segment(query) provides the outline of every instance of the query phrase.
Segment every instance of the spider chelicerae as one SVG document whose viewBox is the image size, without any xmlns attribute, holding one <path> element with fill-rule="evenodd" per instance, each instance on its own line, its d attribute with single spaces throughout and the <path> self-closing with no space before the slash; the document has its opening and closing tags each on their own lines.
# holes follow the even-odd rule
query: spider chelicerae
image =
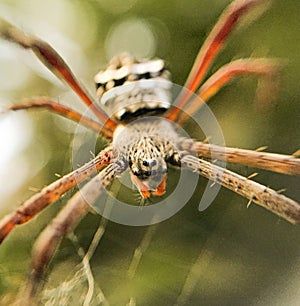
<svg viewBox="0 0 300 306">
<path fill-rule="evenodd" d="M 283 218 L 293 223 L 300 222 L 300 207 L 298 203 L 271 189 L 198 157 L 218 159 L 292 175 L 300 175 L 300 162 L 296 157 L 284 155 L 222 147 L 179 137 L 173 123 L 181 124 L 203 105 L 198 100 L 205 102 L 234 77 L 245 74 L 252 74 L 266 79 L 276 73 L 276 62 L 263 58 L 253 58 L 236 60 L 222 67 L 204 82 L 206 74 L 212 62 L 222 48 L 228 36 L 237 25 L 241 17 L 261 4 L 262 0 L 237 0 L 232 3 L 223 14 L 202 46 L 189 76 L 184 86 L 187 90 L 182 91 L 172 105 L 169 97 L 170 79 L 163 60 L 157 59 L 139 61 L 127 53 L 122 54 L 112 59 L 108 67 L 97 74 L 95 78 L 99 100 L 109 109 L 109 114 L 105 113 L 77 80 L 70 69 L 54 49 L 42 40 L 25 34 L 9 23 L 2 21 L 0 31 L 2 37 L 36 53 L 46 66 L 73 89 L 100 121 L 95 121 L 65 106 L 47 98 L 33 98 L 25 104 L 18 104 L 9 110 L 36 108 L 46 108 L 81 124 L 111 140 L 111 144 L 85 165 L 60 178 L 30 198 L 14 212 L 4 217 L 0 224 L 0 241 L 2 242 L 15 226 L 25 223 L 31 219 L 47 206 L 55 201 L 68 191 L 89 178 L 94 177 L 72 197 L 58 215 L 41 234 L 35 245 L 30 276 L 26 288 L 27 300 L 35 296 L 46 268 L 62 238 L 73 230 L 90 209 L 90 205 L 111 182 L 116 177 L 126 170 L 130 170 L 131 179 L 144 199 L 165 194 L 168 164 L 188 168 L 268 209 Z M 193 93 L 200 99 L 194 98 Z"/>
</svg>

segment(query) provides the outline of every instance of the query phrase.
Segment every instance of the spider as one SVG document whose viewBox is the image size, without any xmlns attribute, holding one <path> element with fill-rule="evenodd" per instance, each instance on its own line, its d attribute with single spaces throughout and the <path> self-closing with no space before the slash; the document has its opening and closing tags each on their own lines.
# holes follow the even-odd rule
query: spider
<svg viewBox="0 0 300 306">
<path fill-rule="evenodd" d="M 97 117 L 98 121 L 93 120 L 72 109 L 47 98 L 35 98 L 26 103 L 13 106 L 8 110 L 44 108 L 82 124 L 111 141 L 110 145 L 99 153 L 96 157 L 81 167 L 65 175 L 43 189 L 25 202 L 15 211 L 4 217 L 0 223 L 0 242 L 2 242 L 16 226 L 26 223 L 72 188 L 92 177 L 71 199 L 40 235 L 35 245 L 32 259 L 31 270 L 26 287 L 25 300 L 29 301 L 37 295 L 47 266 L 63 237 L 72 231 L 89 211 L 90 205 L 117 176 L 129 169 L 132 181 L 143 198 L 159 197 L 165 194 L 168 164 L 189 169 L 235 192 L 292 223 L 298 223 L 300 219 L 300 205 L 293 200 L 267 187 L 206 160 L 212 156 L 217 159 L 291 175 L 300 175 L 300 160 L 293 156 L 231 148 L 226 148 L 180 137 L 172 123 L 182 124 L 219 90 L 236 76 L 250 74 L 261 77 L 268 77 L 276 71 L 276 64 L 273 60 L 264 58 L 252 58 L 235 60 L 222 67 L 204 82 L 204 79 L 212 63 L 224 45 L 229 35 L 245 14 L 259 6 L 264 0 L 235 0 L 226 9 L 202 46 L 184 86 L 187 90 L 181 92 L 173 104 L 168 99 L 161 99 L 161 95 L 167 98 L 170 83 L 169 73 L 161 59 L 144 60 L 140 61 L 125 52 L 113 58 L 106 69 L 99 72 L 95 77 L 97 93 L 100 103 L 106 106 L 110 114 L 106 114 L 78 81 L 68 66 L 52 47 L 42 40 L 24 33 L 6 21 L 1 22 L 0 37 L 13 42 L 26 49 L 31 49 L 52 72 L 67 83 Z"/>
</svg>

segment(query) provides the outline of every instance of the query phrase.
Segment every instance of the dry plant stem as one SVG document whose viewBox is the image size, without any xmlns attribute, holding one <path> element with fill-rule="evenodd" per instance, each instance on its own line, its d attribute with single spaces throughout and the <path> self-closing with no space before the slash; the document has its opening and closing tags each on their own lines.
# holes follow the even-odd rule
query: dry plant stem
<svg viewBox="0 0 300 306">
<path fill-rule="evenodd" d="M 93 274 L 90 265 L 90 260 L 99 244 L 104 234 L 106 226 L 107 220 L 103 218 L 101 218 L 101 222 L 96 232 L 93 237 L 92 241 L 87 252 L 83 258 L 82 261 L 83 267 L 85 271 L 86 276 L 88 283 L 88 291 L 85 297 L 84 301 L 83 306 L 87 306 L 90 305 L 94 294 L 94 287 L 95 287 Z M 108 303 L 101 289 L 100 289 L 103 302 L 104 305 Z"/>
<path fill-rule="evenodd" d="M 69 67 L 56 51 L 47 43 L 35 37 L 27 35 L 11 24 L 1 19 L 0 20 L 0 36 L 7 40 L 11 41 L 26 49 L 31 49 L 48 68 L 59 78 L 65 81 L 77 94 L 81 99 L 95 114 L 107 128 L 104 131 L 106 137 L 111 137 L 116 126 L 116 122 L 112 120 L 94 103 L 93 99 L 82 85 L 78 81 Z"/>
<path fill-rule="evenodd" d="M 101 169 L 111 161 L 113 157 L 113 154 L 111 148 L 107 148 L 99 153 L 96 158 L 95 158 L 78 169 L 66 175 L 47 186 L 26 201 L 14 212 L 4 217 L 0 222 L 0 243 L 4 240 L 9 233 L 13 230 L 15 226 L 25 223 L 32 219 L 33 217 L 50 204 L 54 202 L 65 193 L 76 186 Z"/>
<path fill-rule="evenodd" d="M 243 75 L 254 75 L 260 78 L 269 79 L 274 81 L 274 87 L 277 83 L 272 79 L 279 73 L 280 67 L 279 61 L 274 59 L 258 58 L 254 59 L 248 58 L 246 59 L 240 59 L 229 63 L 223 66 L 208 79 L 200 88 L 197 92 L 197 97 L 191 98 L 184 110 L 184 113 L 182 113 L 177 121 L 179 124 L 189 118 L 188 115 L 192 115 L 196 111 L 213 96 L 223 87 L 229 83 L 233 78 Z"/>
<path fill-rule="evenodd" d="M 158 228 L 158 224 L 156 224 L 148 227 L 139 245 L 135 250 L 130 265 L 128 269 L 128 275 L 129 279 L 133 279 L 143 256 L 147 250 L 150 244 L 152 239 Z"/>
<path fill-rule="evenodd" d="M 176 121 L 183 107 L 187 102 L 193 92 L 195 92 L 203 80 L 210 66 L 224 45 L 225 42 L 229 35 L 237 25 L 241 18 L 251 10 L 264 3 L 268 3 L 270 1 L 262 0 L 237 0 L 232 2 L 224 12 L 212 30 L 210 34 L 203 44 L 198 54 L 188 78 L 184 86 L 186 89 L 179 97 L 175 103 L 176 107 L 169 112 L 166 116 L 169 120 Z"/>
<path fill-rule="evenodd" d="M 120 171 L 120 167 L 118 164 L 112 163 L 104 169 L 95 177 L 85 185 L 70 199 L 66 205 L 53 220 L 43 231 L 35 243 L 32 257 L 31 270 L 29 277 L 24 289 L 21 292 L 24 303 L 28 305 L 32 305 L 32 300 L 37 294 L 41 286 L 41 282 L 47 267 L 62 239 L 76 227 L 80 221 L 86 214 L 90 208 L 89 204 L 95 202 L 98 197 Z"/>
<path fill-rule="evenodd" d="M 300 222 L 300 205 L 296 202 L 277 192 L 265 186 L 244 177 L 233 172 L 190 155 L 186 155 L 181 159 L 182 166 L 189 168 L 203 176 L 239 194 L 253 202 L 269 210 L 288 221 L 295 224 Z"/>
<path fill-rule="evenodd" d="M 68 107 L 51 100 L 45 97 L 39 97 L 24 101 L 8 108 L 6 111 L 12 111 L 32 109 L 33 108 L 46 109 L 76 122 L 98 133 L 101 133 L 103 126 L 99 123 L 89 118 L 82 115 L 76 111 Z"/>
<path fill-rule="evenodd" d="M 236 148 L 224 147 L 210 144 L 206 144 L 201 142 L 194 142 L 190 148 L 191 152 L 196 152 L 200 157 L 204 157 L 221 160 L 231 163 L 239 164 L 251 167 L 254 167 L 280 173 L 291 175 L 300 175 L 300 158 L 297 158 L 291 155 L 285 155 L 265 152 L 261 152 L 249 150 L 240 149 Z"/>
<path fill-rule="evenodd" d="M 90 266 L 90 261 L 104 234 L 107 222 L 107 220 L 102 217 L 99 225 L 88 248 L 87 252 L 81 247 L 76 235 L 72 231 L 68 236 L 69 238 L 74 244 L 78 250 L 77 252 L 82 260 L 81 264 L 81 268 L 84 272 L 85 278 L 88 284 L 88 289 L 82 306 L 86 306 L 90 305 L 94 295 L 95 286 L 95 282 L 92 270 Z M 105 297 L 101 288 L 97 289 L 101 292 L 97 294 L 98 298 L 100 294 L 103 305 L 108 305 L 107 299 Z"/>
</svg>

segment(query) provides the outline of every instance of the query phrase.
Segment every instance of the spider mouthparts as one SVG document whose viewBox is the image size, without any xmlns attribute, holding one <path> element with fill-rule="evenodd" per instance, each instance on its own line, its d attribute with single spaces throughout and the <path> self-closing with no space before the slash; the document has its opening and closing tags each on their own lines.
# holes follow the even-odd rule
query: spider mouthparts
<svg viewBox="0 0 300 306">
<path fill-rule="evenodd" d="M 133 182 L 138 189 L 143 198 L 150 198 L 151 194 L 155 196 L 161 196 L 165 193 L 166 189 L 166 180 L 167 176 L 166 174 L 163 176 L 161 181 L 155 188 L 149 187 L 149 182 L 145 180 L 143 181 L 141 181 L 138 177 L 131 173 L 132 182 Z"/>
<path fill-rule="evenodd" d="M 161 196 L 165 193 L 166 189 L 166 180 L 167 176 L 165 175 L 164 175 L 160 183 L 155 190 L 152 191 L 152 194 L 155 196 Z"/>
</svg>

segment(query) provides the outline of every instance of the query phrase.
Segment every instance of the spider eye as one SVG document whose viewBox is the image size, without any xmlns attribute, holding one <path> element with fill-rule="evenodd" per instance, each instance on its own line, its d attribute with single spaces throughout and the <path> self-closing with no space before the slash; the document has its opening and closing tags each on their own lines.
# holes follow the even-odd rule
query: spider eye
<svg viewBox="0 0 300 306">
<path fill-rule="evenodd" d="M 151 166 L 152 166 L 152 167 L 156 165 L 157 163 L 158 162 L 154 159 L 150 159 L 152 160 L 143 160 L 142 164 L 144 165 L 142 166 L 148 166 L 146 167 Z"/>
<path fill-rule="evenodd" d="M 158 163 L 157 162 L 154 158 L 151 162 L 151 165 L 154 166 Z"/>
</svg>

